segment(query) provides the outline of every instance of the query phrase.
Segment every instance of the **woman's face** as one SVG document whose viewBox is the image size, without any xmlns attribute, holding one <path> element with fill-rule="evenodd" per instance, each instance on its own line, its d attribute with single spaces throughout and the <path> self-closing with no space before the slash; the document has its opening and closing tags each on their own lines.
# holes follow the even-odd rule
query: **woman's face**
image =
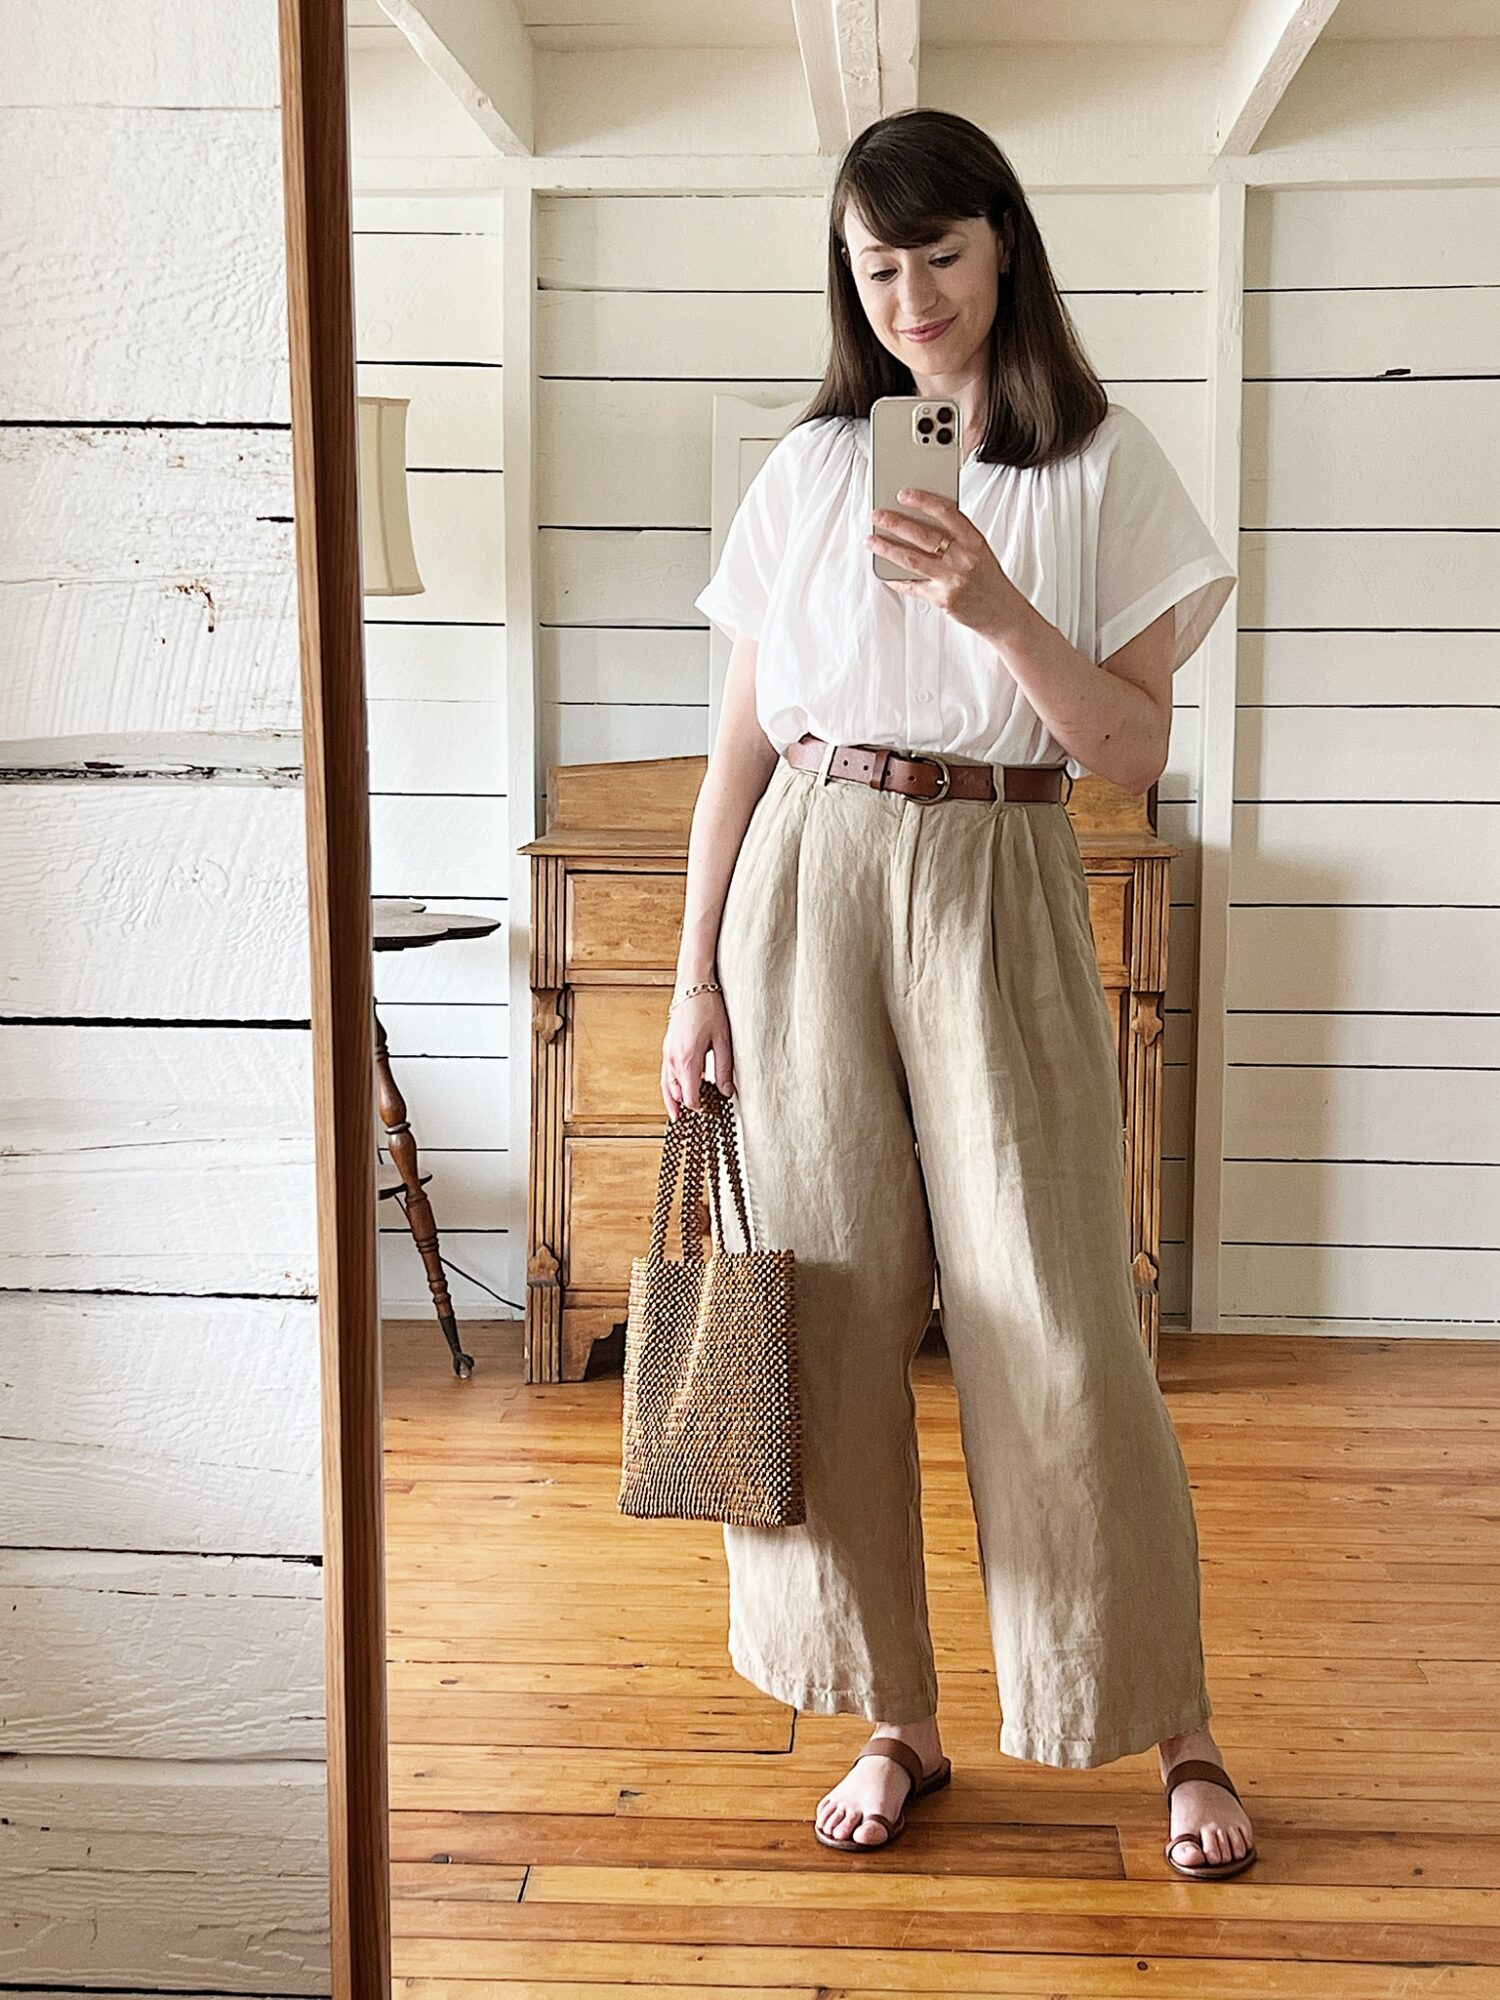
<svg viewBox="0 0 1500 2000">
<path fill-rule="evenodd" d="M 938 241 L 914 248 L 886 248 L 879 245 L 851 202 L 844 215 L 844 234 L 857 292 L 870 323 L 881 343 L 910 369 L 915 378 L 952 392 L 956 381 L 984 364 L 997 302 L 998 279 L 1010 258 L 1010 218 L 998 233 L 984 217 L 956 219 Z M 915 338 L 916 330 L 943 321 L 949 322 L 930 339 Z"/>
</svg>

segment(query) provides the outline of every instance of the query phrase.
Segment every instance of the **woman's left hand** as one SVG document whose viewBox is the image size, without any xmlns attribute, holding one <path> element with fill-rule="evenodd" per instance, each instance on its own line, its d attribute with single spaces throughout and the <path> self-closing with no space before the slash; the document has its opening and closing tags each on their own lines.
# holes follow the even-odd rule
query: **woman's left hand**
<svg viewBox="0 0 1500 2000">
<path fill-rule="evenodd" d="M 887 588 L 926 599 L 969 628 L 989 637 L 1012 629 L 1028 602 L 1004 571 L 986 537 L 954 502 L 922 489 L 903 489 L 898 498 L 924 518 L 915 520 L 889 509 L 875 509 L 867 548 L 917 572 L 923 580 L 880 579 Z"/>
</svg>

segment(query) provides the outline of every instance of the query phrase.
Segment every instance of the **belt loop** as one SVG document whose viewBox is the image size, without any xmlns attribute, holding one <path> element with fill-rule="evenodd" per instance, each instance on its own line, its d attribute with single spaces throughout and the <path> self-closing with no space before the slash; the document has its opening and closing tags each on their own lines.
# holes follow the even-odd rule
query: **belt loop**
<svg viewBox="0 0 1500 2000">
<path fill-rule="evenodd" d="M 831 770 L 831 763 L 837 747 L 836 743 L 830 739 L 825 745 L 824 752 L 819 766 L 818 777 L 819 784 L 825 786 L 829 782 Z"/>
</svg>

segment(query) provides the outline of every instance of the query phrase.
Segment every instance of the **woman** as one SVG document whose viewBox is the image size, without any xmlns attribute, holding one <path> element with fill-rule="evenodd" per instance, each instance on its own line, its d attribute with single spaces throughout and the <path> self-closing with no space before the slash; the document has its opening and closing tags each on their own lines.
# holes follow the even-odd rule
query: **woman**
<svg viewBox="0 0 1500 2000">
<path fill-rule="evenodd" d="M 946 1781 L 926 1599 L 910 1362 L 928 1322 L 937 1259 L 1009 1755 L 1084 1769 L 1157 1744 L 1172 1807 L 1168 1860 L 1184 1874 L 1235 1873 L 1254 1857 L 1249 1825 L 1207 1727 L 1196 1526 L 1182 1453 L 1139 1333 L 1128 1262 L 1117 1054 L 1063 782 L 1085 768 L 1140 794 L 1165 768 L 1174 670 L 1199 644 L 1233 589 L 1233 573 L 1149 430 L 1109 399 L 1078 345 L 1027 202 L 1003 153 L 969 120 L 921 108 L 875 122 L 850 145 L 831 193 L 829 246 L 830 360 L 820 393 L 748 486 L 699 607 L 734 638 L 721 719 L 691 829 L 682 948 L 660 1070 L 668 1116 L 697 1105 L 706 1056 L 737 1107 L 758 1240 L 796 1251 L 808 1519 L 794 1529 L 726 1526 L 732 1663 L 753 1685 L 801 1710 L 867 1714 L 878 1727 L 848 1775 L 817 1802 L 814 1831 L 825 1844 L 870 1849 L 901 1833 L 905 1801 Z M 868 409 L 885 393 L 943 395 L 962 409 L 961 503 L 907 494 L 922 519 L 870 511 Z M 919 574 L 915 583 L 874 576 L 877 550 Z"/>
</svg>

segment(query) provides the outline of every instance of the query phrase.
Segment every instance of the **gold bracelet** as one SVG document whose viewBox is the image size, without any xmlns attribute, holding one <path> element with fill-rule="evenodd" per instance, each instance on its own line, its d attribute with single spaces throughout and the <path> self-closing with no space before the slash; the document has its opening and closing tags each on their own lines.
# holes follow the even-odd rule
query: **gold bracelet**
<svg viewBox="0 0 1500 2000">
<path fill-rule="evenodd" d="M 717 980 L 710 979 L 691 986 L 669 1003 L 669 1017 L 681 1002 L 701 992 L 708 991 L 718 992 L 722 990 Z"/>
</svg>

